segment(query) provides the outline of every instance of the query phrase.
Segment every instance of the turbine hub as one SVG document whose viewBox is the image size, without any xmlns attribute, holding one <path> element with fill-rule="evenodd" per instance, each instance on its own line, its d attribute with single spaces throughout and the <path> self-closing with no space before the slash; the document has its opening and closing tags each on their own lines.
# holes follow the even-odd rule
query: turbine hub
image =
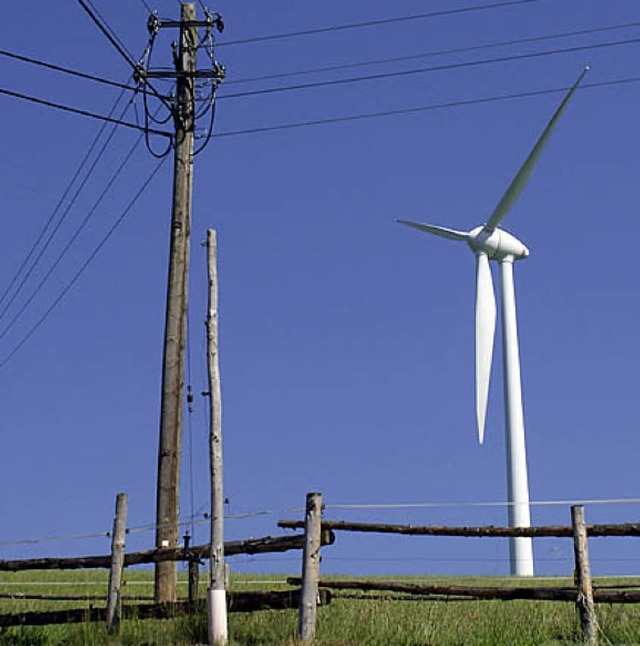
<svg viewBox="0 0 640 646">
<path fill-rule="evenodd" d="M 483 252 L 492 260 L 500 261 L 510 256 L 515 260 L 526 258 L 529 254 L 528 248 L 514 236 L 504 230 L 497 228 L 492 231 L 488 231 L 482 225 L 470 231 L 467 241 L 471 249 L 475 252 Z"/>
</svg>

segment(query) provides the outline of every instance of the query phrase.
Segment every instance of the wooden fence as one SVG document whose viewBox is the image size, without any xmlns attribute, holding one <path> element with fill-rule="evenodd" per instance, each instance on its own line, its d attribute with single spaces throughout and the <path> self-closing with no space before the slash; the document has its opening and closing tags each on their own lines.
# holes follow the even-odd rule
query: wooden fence
<svg viewBox="0 0 640 646">
<path fill-rule="evenodd" d="M 187 541 L 184 547 L 156 549 L 126 553 L 124 547 L 126 508 L 126 496 L 118 493 L 112 537 L 111 555 L 0 560 L 0 572 L 47 570 L 110 569 L 107 598 L 92 596 L 15 593 L 0 593 L 0 599 L 36 599 L 41 601 L 82 600 L 89 602 L 90 607 L 41 612 L 25 612 L 0 615 L 0 628 L 13 626 L 54 624 L 93 621 L 105 621 L 110 632 L 116 632 L 121 617 L 154 618 L 168 618 L 180 613 L 204 610 L 205 602 L 198 598 L 198 581 L 197 572 L 200 561 L 210 556 L 210 543 L 191 547 Z M 125 567 L 169 561 L 189 562 L 189 598 L 168 604 L 141 603 L 122 605 L 121 590 L 122 574 Z M 234 592 L 228 596 L 229 612 L 241 612 L 272 609 L 297 608 L 300 604 L 301 590 L 285 591 L 248 591 Z M 253 538 L 245 540 L 229 541 L 224 544 L 225 556 L 279 553 L 294 550 L 304 550 L 310 532 L 289 536 Z M 331 545 L 335 540 L 335 534 L 330 530 L 321 530 L 318 523 L 318 554 L 320 545 Z M 319 604 L 328 604 L 332 595 L 329 591 L 323 590 L 317 600 Z M 93 607 L 93 603 L 101 601 L 105 607 Z M 135 601 L 150 601 L 150 598 L 139 598 Z"/>
<path fill-rule="evenodd" d="M 621 586 L 605 587 L 594 586 L 591 581 L 587 537 L 623 536 L 628 537 L 640 536 L 640 524 L 585 524 L 583 507 L 571 507 L 571 526 L 544 526 L 524 528 L 423 526 L 322 520 L 322 496 L 318 493 L 307 494 L 305 520 L 279 520 L 278 527 L 289 529 L 304 529 L 304 533 L 290 536 L 259 538 L 226 542 L 224 546 L 225 555 L 273 553 L 302 549 L 302 578 L 292 577 L 286 581 L 299 589 L 282 592 L 236 592 L 228 596 L 230 612 L 262 609 L 298 607 L 298 635 L 304 641 L 312 641 L 315 635 L 316 607 L 330 602 L 331 591 L 388 592 L 398 598 L 426 600 L 442 599 L 451 600 L 487 599 L 510 600 L 542 600 L 575 603 L 579 612 L 584 641 L 594 645 L 597 641 L 594 603 L 640 603 L 640 589 Z M 320 547 L 333 544 L 338 531 L 424 536 L 483 537 L 573 537 L 575 561 L 575 587 L 501 586 L 424 585 L 379 581 L 336 581 L 319 578 Z M 197 595 L 197 577 L 189 576 L 189 599 L 170 604 L 131 604 L 121 607 L 118 571 L 128 566 L 169 561 L 183 561 L 196 564 L 210 556 L 210 544 L 124 553 L 124 523 L 115 516 L 111 555 L 58 558 L 0 560 L 0 573 L 33 570 L 107 568 L 111 570 L 108 599 L 104 608 L 93 607 L 47 612 L 0 615 L 0 627 L 83 621 L 106 621 L 111 630 L 115 630 L 120 616 L 155 617 L 160 618 L 173 616 L 177 612 L 200 610 L 205 606 Z M 5 594 L 0 596 L 15 598 L 62 599 L 53 595 Z"/>
<path fill-rule="evenodd" d="M 315 589 L 373 591 L 383 591 L 412 596 L 413 598 L 459 600 L 463 599 L 540 600 L 574 602 L 579 612 L 583 641 L 589 644 L 597 644 L 596 621 L 594 603 L 640 603 L 640 589 L 594 589 L 591 578 L 587 537 L 640 537 L 640 524 L 608 524 L 586 525 L 584 517 L 584 508 L 580 505 L 571 506 L 572 525 L 568 526 L 549 526 L 514 528 L 488 526 L 468 527 L 423 526 L 336 521 L 321 521 L 314 530 L 317 537 L 322 530 L 424 536 L 476 537 L 573 537 L 575 564 L 575 588 L 503 586 L 499 587 L 475 586 L 431 586 L 375 581 L 331 581 L 317 578 L 313 583 L 296 578 L 287 579 L 293 585 L 307 585 Z M 288 529 L 309 529 L 309 523 L 296 520 L 280 520 L 277 526 Z M 299 612 L 303 612 L 302 600 Z"/>
</svg>

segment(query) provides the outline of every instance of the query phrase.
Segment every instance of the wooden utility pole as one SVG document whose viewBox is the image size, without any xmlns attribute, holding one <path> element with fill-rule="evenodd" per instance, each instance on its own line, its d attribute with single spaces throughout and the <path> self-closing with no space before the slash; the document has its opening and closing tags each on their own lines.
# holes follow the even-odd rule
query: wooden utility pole
<svg viewBox="0 0 640 646">
<path fill-rule="evenodd" d="M 209 643 L 217 645 L 227 644 L 228 638 L 224 554 L 224 509 L 221 410 L 221 393 L 218 346 L 218 289 L 217 266 L 217 247 L 216 232 L 210 228 L 207 232 L 208 270 L 208 313 L 206 322 L 207 336 L 207 357 L 210 415 L 210 461 L 211 483 L 211 523 L 210 586 L 208 591 Z"/>
<path fill-rule="evenodd" d="M 179 44 L 176 59 L 177 101 L 174 113 L 175 133 L 174 169 L 169 268 L 163 360 L 160 429 L 157 484 L 156 547 L 174 547 L 178 545 L 179 492 L 182 422 L 184 403 L 184 387 L 186 332 L 186 315 L 188 299 L 188 277 L 193 164 L 194 118 L 196 54 L 198 42 L 197 28 L 188 23 L 195 22 L 195 3 L 189 2 L 181 5 L 181 14 Z M 155 600 L 159 603 L 176 601 L 176 562 L 165 562 L 155 565 Z"/>
</svg>

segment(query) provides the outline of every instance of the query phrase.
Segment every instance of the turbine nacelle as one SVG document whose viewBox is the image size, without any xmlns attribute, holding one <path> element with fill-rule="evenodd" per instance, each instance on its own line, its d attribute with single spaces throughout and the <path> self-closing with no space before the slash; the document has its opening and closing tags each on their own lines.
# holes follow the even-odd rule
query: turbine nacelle
<svg viewBox="0 0 640 646">
<path fill-rule="evenodd" d="M 528 248 L 519 240 L 514 236 L 506 231 L 498 228 L 491 230 L 487 229 L 486 226 L 481 226 L 474 229 L 468 234 L 467 241 L 470 248 L 476 253 L 485 253 L 489 259 L 500 261 L 508 257 L 512 257 L 515 260 L 526 258 L 529 254 Z"/>
</svg>

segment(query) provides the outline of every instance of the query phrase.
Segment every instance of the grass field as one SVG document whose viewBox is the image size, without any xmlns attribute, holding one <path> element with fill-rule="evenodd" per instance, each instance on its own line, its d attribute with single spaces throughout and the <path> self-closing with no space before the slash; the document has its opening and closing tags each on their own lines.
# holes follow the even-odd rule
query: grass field
<svg viewBox="0 0 640 646">
<path fill-rule="evenodd" d="M 335 598 L 329 606 L 319 608 L 316 646 L 416 646 L 517 645 L 576 644 L 579 639 L 578 623 L 573 603 L 527 601 L 459 601 L 453 602 L 380 599 L 371 594 L 368 599 Z M 0 629 L 0 645 L 30 646 L 127 644 L 206 644 L 206 615 L 202 614 L 165 620 L 124 620 L 119 637 L 110 639 L 101 623 Z M 98 600 L 90 602 L 96 607 L 105 605 L 107 574 L 98 571 L 48 572 L 0 573 L 0 591 L 59 595 L 63 594 L 97 596 Z M 229 629 L 232 646 L 295 645 L 297 614 L 295 610 L 230 614 Z M 602 644 L 640 644 L 640 606 L 598 604 L 596 608 Z M 0 599 L 0 614 L 82 607 L 89 603 L 76 601 L 52 601 L 17 599 Z M 125 600 L 152 595 L 152 576 L 150 571 L 128 570 L 123 591 Z M 287 589 L 284 575 L 250 576 L 232 576 L 231 589 Z M 403 578 L 402 581 L 430 584 L 505 584 L 504 579 L 447 579 L 440 577 Z M 561 585 L 571 585 L 570 580 L 563 580 Z M 186 586 L 182 585 L 180 591 L 186 594 Z M 523 584 L 541 584 L 540 580 Z"/>
</svg>

